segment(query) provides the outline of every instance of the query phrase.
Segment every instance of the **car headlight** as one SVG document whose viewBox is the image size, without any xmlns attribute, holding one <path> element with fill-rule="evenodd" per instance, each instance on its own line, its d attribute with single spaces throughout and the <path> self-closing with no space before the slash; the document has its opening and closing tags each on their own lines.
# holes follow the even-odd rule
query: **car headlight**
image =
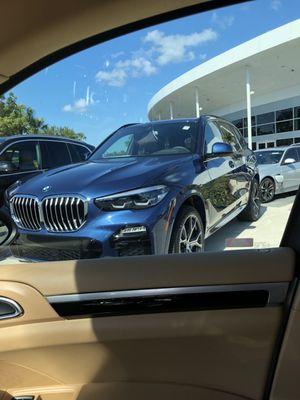
<svg viewBox="0 0 300 400">
<path fill-rule="evenodd" d="M 103 210 L 108 211 L 124 210 L 133 209 L 144 209 L 149 207 L 154 206 L 164 199 L 167 194 L 169 190 L 167 186 L 162 185 L 156 186 L 143 188 L 129 191 L 109 196 L 102 197 L 95 199 L 95 204 Z"/>
</svg>

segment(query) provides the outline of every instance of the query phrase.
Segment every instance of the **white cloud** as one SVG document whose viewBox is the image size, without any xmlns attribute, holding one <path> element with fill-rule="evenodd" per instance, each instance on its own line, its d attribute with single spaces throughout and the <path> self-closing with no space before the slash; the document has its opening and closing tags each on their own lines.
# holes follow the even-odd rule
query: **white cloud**
<svg viewBox="0 0 300 400">
<path fill-rule="evenodd" d="M 100 70 L 96 75 L 96 81 L 99 82 L 103 82 L 111 86 L 119 87 L 124 85 L 126 81 L 127 77 L 127 73 L 123 70 L 118 68 L 114 68 L 110 71 L 106 71 Z"/>
<path fill-rule="evenodd" d="M 217 26 L 222 29 L 225 29 L 231 26 L 232 26 L 233 23 L 235 19 L 236 18 L 232 15 L 226 15 L 220 16 L 217 12 L 213 12 L 211 20 L 212 24 Z"/>
<path fill-rule="evenodd" d="M 152 51 L 155 56 L 155 61 L 160 65 L 165 65 L 169 63 L 175 63 L 192 60 L 195 58 L 194 52 L 187 49 L 196 47 L 200 45 L 217 39 L 217 33 L 212 29 L 204 29 L 203 31 L 185 35 L 178 34 L 172 35 L 165 35 L 164 31 L 154 30 L 149 32 L 144 39 L 145 42 L 152 44 Z"/>
<path fill-rule="evenodd" d="M 111 86 L 120 87 L 124 85 L 129 77 L 133 77 L 148 76 L 152 75 L 156 73 L 156 67 L 148 60 L 142 57 L 134 57 L 130 59 L 121 60 L 116 63 L 113 69 L 109 71 L 105 71 L 101 70 L 96 74 L 96 81 L 100 82 L 105 83 Z"/>
<path fill-rule="evenodd" d="M 275 11 L 277 11 L 281 8 L 282 4 L 281 0 L 272 0 L 270 4 L 270 8 Z"/>
<path fill-rule="evenodd" d="M 185 35 L 179 34 L 171 35 L 167 35 L 163 32 L 159 30 L 154 30 L 147 33 L 143 40 L 145 47 L 141 48 L 136 51 L 131 52 L 131 56 L 126 58 L 120 59 L 106 64 L 106 69 L 102 69 L 98 71 L 95 77 L 96 81 L 110 86 L 119 87 L 124 86 L 129 78 L 136 78 L 144 76 L 151 76 L 157 73 L 159 67 L 171 63 L 189 61 L 198 58 L 203 61 L 206 57 L 206 54 L 196 54 L 192 49 L 206 43 L 217 39 L 217 32 L 212 29 L 205 29 L 200 32 L 196 32 Z M 111 60 L 114 58 L 120 58 L 125 52 L 119 52 L 110 56 Z"/>
<path fill-rule="evenodd" d="M 80 98 L 74 101 L 73 103 L 64 105 L 61 111 L 68 112 L 76 112 L 81 114 L 85 112 L 89 106 L 93 105 L 95 102 L 93 97 L 93 93 L 90 92 L 90 88 L 88 85 L 86 92 L 86 97 L 84 98 Z"/>
</svg>

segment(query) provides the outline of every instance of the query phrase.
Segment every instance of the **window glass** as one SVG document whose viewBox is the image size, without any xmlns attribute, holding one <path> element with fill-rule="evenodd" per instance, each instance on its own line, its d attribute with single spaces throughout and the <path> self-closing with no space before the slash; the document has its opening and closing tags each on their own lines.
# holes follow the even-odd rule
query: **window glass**
<svg viewBox="0 0 300 400">
<path fill-rule="evenodd" d="M 300 118 L 300 107 L 295 107 L 294 110 L 294 118 Z"/>
<path fill-rule="evenodd" d="M 130 150 L 131 146 L 133 143 L 133 134 L 131 133 L 126 135 L 122 136 L 112 143 L 103 153 L 103 158 L 115 157 L 130 156 L 131 154 Z"/>
<path fill-rule="evenodd" d="M 283 110 L 281 110 L 276 112 L 276 121 L 288 120 L 293 118 L 293 109 L 291 108 Z"/>
<path fill-rule="evenodd" d="M 252 127 L 254 125 L 256 125 L 256 116 L 252 115 L 251 118 L 251 123 Z M 248 119 L 246 118 L 243 119 L 244 127 L 245 127 L 247 128 L 248 124 L 247 126 L 248 122 L 247 123 Z"/>
<path fill-rule="evenodd" d="M 271 148 L 275 147 L 275 142 L 267 142 L 267 148 Z"/>
<path fill-rule="evenodd" d="M 289 158 L 291 158 L 295 160 L 297 162 L 299 162 L 299 157 L 298 152 L 296 148 L 290 148 L 292 149 L 288 149 L 285 154 L 284 157 L 283 161 L 284 161 Z"/>
<path fill-rule="evenodd" d="M 221 132 L 223 142 L 227 143 L 231 145 L 234 151 L 239 151 L 241 150 L 241 146 L 234 128 L 230 125 L 222 121 L 218 121 L 218 126 Z"/>
<path fill-rule="evenodd" d="M 276 129 L 278 133 L 282 132 L 286 132 L 293 131 L 293 121 L 285 121 L 283 122 L 278 122 L 276 125 Z"/>
<path fill-rule="evenodd" d="M 68 143 L 68 147 L 71 154 L 72 160 L 74 162 L 81 162 L 86 160 L 87 158 L 91 153 L 91 151 L 87 148 L 83 146 L 74 144 Z"/>
<path fill-rule="evenodd" d="M 54 168 L 66 165 L 71 163 L 71 157 L 66 143 L 57 141 L 46 141 L 42 142 L 43 156 L 43 168 L 45 169 Z"/>
<path fill-rule="evenodd" d="M 294 122 L 295 126 L 294 127 L 295 130 L 300 130 L 300 119 L 295 119 Z"/>
<path fill-rule="evenodd" d="M 256 0 L 222 7 L 151 26 L 101 42 L 49 66 L 22 82 L 0 97 L 0 154 L 8 137 L 17 135 L 20 139 L 34 140 L 39 144 L 28 152 L 10 149 L 0 160 L 0 174 L 6 174 L 0 185 L 0 205 L 12 206 L 13 196 L 25 194 L 37 200 L 39 221 L 18 221 L 14 214 L 18 237 L 8 251 L 14 261 L 42 259 L 48 260 L 111 257 L 179 252 L 217 251 L 244 248 L 278 247 L 294 197 L 285 176 L 283 185 L 277 185 L 272 199 L 260 206 L 251 189 L 256 182 L 260 185 L 266 166 L 255 165 L 254 151 L 279 153 L 300 140 L 300 102 L 295 91 L 299 84 L 300 32 L 291 45 L 287 39 L 293 23 L 295 36 L 300 31 L 299 0 Z M 199 218 L 198 230 L 189 236 L 201 242 L 189 243 L 185 241 L 181 209 L 188 204 Z M 217 153 L 208 163 L 213 145 L 218 142 L 231 144 L 234 153 L 227 157 Z M 27 181 L 16 185 L 8 171 L 37 171 Z M 269 38 L 276 38 L 280 31 L 280 52 Z M 95 149 L 87 160 L 85 146 L 94 145 Z M 240 211 L 249 221 L 242 223 L 235 217 Z M 251 110 L 247 96 L 247 74 L 249 78 Z M 199 195 L 199 202 L 184 197 Z M 50 205 L 43 202 L 47 197 L 54 199 Z M 252 122 L 249 138 L 247 122 Z M 257 205 L 258 215 L 250 207 Z M 277 173 L 273 164 L 271 174 Z M 260 200 L 265 201 L 259 189 Z"/>
<path fill-rule="evenodd" d="M 276 145 L 279 146 L 288 146 L 292 144 L 293 144 L 293 139 L 280 139 L 276 141 Z"/>
<path fill-rule="evenodd" d="M 22 172 L 31 171 L 39 169 L 38 152 L 38 143 L 34 141 L 22 141 L 17 143 L 10 146 L 0 155 L 0 162 L 5 162 L 9 164 L 8 171 L 15 172 Z"/>
<path fill-rule="evenodd" d="M 103 158 L 136 157 L 161 156 L 176 154 L 182 154 L 193 153 L 196 151 L 196 147 L 198 136 L 198 124 L 194 121 L 188 121 L 181 122 L 175 122 L 169 123 L 161 122 L 151 123 L 142 125 L 138 124 L 124 127 L 120 129 L 108 138 L 94 153 L 90 158 L 93 162 Z"/>
<path fill-rule="evenodd" d="M 212 145 L 218 142 L 223 142 L 223 139 L 220 131 L 218 127 L 215 123 L 211 122 L 207 122 L 205 129 L 204 148 L 204 152 L 208 154 L 212 153 Z"/>
<path fill-rule="evenodd" d="M 300 143 L 300 138 L 298 137 L 299 138 L 295 138 L 294 141 L 296 143 Z"/>
<path fill-rule="evenodd" d="M 257 161 L 259 165 L 274 164 L 275 164 L 279 163 L 281 159 L 284 152 L 281 150 L 273 149 L 275 150 L 261 151 L 256 151 L 255 156 L 256 154 Z"/>
<path fill-rule="evenodd" d="M 232 121 L 233 124 L 238 128 L 243 128 L 243 119 L 240 119 Z"/>
<path fill-rule="evenodd" d="M 257 124 L 263 124 L 270 123 L 275 121 L 275 116 L 274 112 L 268 112 L 270 113 L 266 113 L 258 115 L 257 116 Z"/>
<path fill-rule="evenodd" d="M 257 135 L 264 135 L 271 134 L 275 133 L 275 124 L 265 124 L 267 125 L 263 125 L 257 126 Z"/>
</svg>

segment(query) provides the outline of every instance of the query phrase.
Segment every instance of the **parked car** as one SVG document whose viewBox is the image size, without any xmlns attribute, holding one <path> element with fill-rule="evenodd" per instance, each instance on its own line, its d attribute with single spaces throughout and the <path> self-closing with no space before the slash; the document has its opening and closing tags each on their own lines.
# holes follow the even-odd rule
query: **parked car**
<svg viewBox="0 0 300 400">
<path fill-rule="evenodd" d="M 9 191 L 8 196 L 12 215 L 18 227 L 19 236 L 12 248 L 15 255 L 35 259 L 71 259 L 111 256 L 196 252 L 204 250 L 204 239 L 238 215 L 242 218 L 253 221 L 259 219 L 260 207 L 258 192 L 259 182 L 255 159 L 236 127 L 224 120 L 209 116 L 202 116 L 198 119 L 173 120 L 129 125 L 120 128 L 104 141 L 86 162 L 53 170 L 32 179 L 24 184 Z"/>
<path fill-rule="evenodd" d="M 93 150 L 94 146 L 81 142 L 60 137 L 51 137 L 39 135 L 26 135 L 20 136 L 0 137 L 0 208 L 3 204 L 4 200 L 4 193 L 7 188 L 15 182 L 19 180 L 24 181 L 49 169 L 83 161 Z"/>
<path fill-rule="evenodd" d="M 255 153 L 257 160 L 260 178 L 260 193 L 261 201 L 265 203 L 272 201 L 277 194 L 298 190 L 300 182 L 300 145 L 296 144 L 288 147 L 272 148 L 256 151 Z"/>
</svg>

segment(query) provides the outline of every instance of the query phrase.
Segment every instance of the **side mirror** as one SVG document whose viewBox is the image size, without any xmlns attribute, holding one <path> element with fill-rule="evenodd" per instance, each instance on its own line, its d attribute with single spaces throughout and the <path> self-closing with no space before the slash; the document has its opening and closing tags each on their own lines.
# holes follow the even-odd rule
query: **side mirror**
<svg viewBox="0 0 300 400">
<path fill-rule="evenodd" d="M 10 173 L 15 172 L 15 169 L 12 163 L 10 162 L 4 161 L 0 161 L 0 174 L 1 172 L 6 173 Z"/>
<path fill-rule="evenodd" d="M 212 152 L 207 154 L 206 156 L 207 158 L 220 157 L 229 156 L 233 154 L 233 149 L 231 145 L 226 143 L 220 142 L 216 142 L 218 143 L 214 143 L 212 147 Z"/>
<path fill-rule="evenodd" d="M 296 162 L 296 160 L 292 158 L 286 158 L 283 162 L 284 165 L 287 165 L 292 164 Z"/>
</svg>

